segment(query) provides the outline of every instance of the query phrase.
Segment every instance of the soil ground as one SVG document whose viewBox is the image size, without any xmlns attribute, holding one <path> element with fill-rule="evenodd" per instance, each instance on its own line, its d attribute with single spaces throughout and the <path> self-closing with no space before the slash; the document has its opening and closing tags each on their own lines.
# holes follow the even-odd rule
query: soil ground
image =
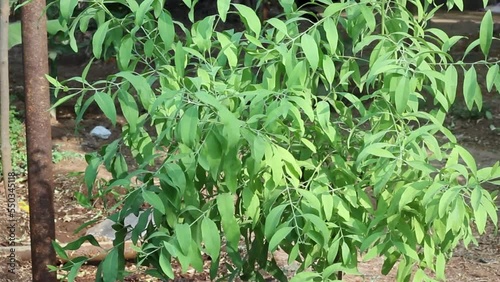
<svg viewBox="0 0 500 282">
<path fill-rule="evenodd" d="M 89 210 L 78 205 L 75 196 L 75 192 L 85 192 L 82 175 L 87 165 L 82 155 L 96 150 L 107 141 L 100 141 L 89 135 L 90 129 L 99 124 L 111 129 L 112 135 L 108 140 L 113 140 L 120 135 L 120 126 L 114 127 L 95 109 L 90 111 L 76 130 L 72 107 L 63 106 L 58 109 L 58 121 L 53 123 L 52 130 L 53 144 L 62 152 L 72 152 L 69 157 L 64 158 L 54 165 L 56 226 L 57 240 L 61 242 L 69 242 L 85 232 L 73 233 L 79 226 L 90 219 L 103 219 L 106 215 L 99 213 L 105 203 L 97 202 L 95 210 Z M 462 144 L 471 151 L 480 167 L 491 165 L 500 160 L 500 133 L 494 128 L 500 128 L 500 98 L 497 93 L 484 93 L 484 102 L 492 117 L 467 115 L 465 109 L 458 107 L 457 114 L 452 114 L 447 123 Z M 459 248 L 447 266 L 446 273 L 449 281 L 500 281 L 500 238 L 490 225 L 487 234 L 478 237 L 479 245 L 467 249 Z M 441 14 L 434 20 L 434 24 L 454 34 L 476 37 L 481 13 L 454 13 L 452 14 Z M 344 281 L 395 281 L 395 270 L 385 277 L 380 274 L 383 259 L 375 259 L 368 262 L 360 262 L 359 269 L 363 276 L 346 276 Z M 13 48 L 10 54 L 11 84 L 12 94 L 19 94 L 23 92 L 23 74 L 20 48 Z M 84 67 L 80 58 L 70 58 L 60 62 L 58 69 L 63 78 L 79 75 Z M 17 227 L 17 245 L 29 245 L 29 215 L 22 211 Z M 115 70 L 113 64 L 98 62 L 90 74 L 89 79 L 100 79 Z M 28 261 L 20 261 L 17 269 L 17 277 L 14 281 L 31 281 L 31 268 Z M 95 266 L 86 265 L 82 269 L 76 281 L 94 281 Z M 206 274 L 188 274 L 178 276 L 177 281 L 207 281 Z M 27 184 L 25 179 L 18 179 L 18 197 L 27 202 Z M 142 270 L 129 269 L 138 274 L 130 276 L 127 281 L 157 281 L 144 275 Z M 0 228 L 0 245 L 7 246 L 8 235 L 4 228 Z M 500 47 L 496 45 L 492 51 L 497 60 L 500 56 Z M 6 277 L 5 267 L 1 269 L 0 281 Z M 99 176 L 105 179 L 111 176 L 102 170 Z M 286 257 L 278 253 L 277 260 L 286 262 Z M 6 216 L 3 212 L 0 216 L 0 222 L 7 222 Z M 23 102 L 19 100 L 14 103 L 22 110 Z M 4 198 L 0 196 L 0 206 L 6 206 Z M 496 16 L 496 22 L 500 23 L 500 19 Z M 480 76 L 486 74 L 479 72 Z"/>
</svg>

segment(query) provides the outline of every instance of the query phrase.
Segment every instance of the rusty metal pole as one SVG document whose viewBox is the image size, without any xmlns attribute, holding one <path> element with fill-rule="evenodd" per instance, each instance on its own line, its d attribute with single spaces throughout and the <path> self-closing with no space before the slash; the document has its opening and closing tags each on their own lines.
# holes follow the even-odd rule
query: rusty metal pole
<svg viewBox="0 0 500 282">
<path fill-rule="evenodd" d="M 28 164 L 28 186 L 30 213 L 30 226 L 32 269 L 32 277 L 34 282 L 56 282 L 56 273 L 48 270 L 47 265 L 56 265 L 56 258 L 52 243 L 55 238 L 55 229 L 53 199 L 52 143 L 51 139 L 50 104 L 49 84 L 44 75 L 49 73 L 48 60 L 48 44 L 46 26 L 46 16 L 44 11 L 46 6 L 46 0 L 26 0 L 27 4 L 22 7 L 22 27 L 23 55 L 25 82 L 26 129 Z"/>
</svg>

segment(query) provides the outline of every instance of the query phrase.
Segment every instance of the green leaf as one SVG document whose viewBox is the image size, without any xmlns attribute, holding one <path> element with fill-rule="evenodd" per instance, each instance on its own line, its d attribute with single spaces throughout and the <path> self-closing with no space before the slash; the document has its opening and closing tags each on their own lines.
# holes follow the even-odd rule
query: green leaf
<svg viewBox="0 0 500 282">
<path fill-rule="evenodd" d="M 224 193 L 217 196 L 217 207 L 221 216 L 221 220 L 223 229 L 229 246 L 231 247 L 233 251 L 237 251 L 240 238 L 239 226 L 234 215 L 234 199 L 231 193 Z"/>
<path fill-rule="evenodd" d="M 283 240 L 293 229 L 293 227 L 287 227 L 285 226 L 276 231 L 273 235 L 269 242 L 269 249 L 268 249 L 271 253 L 275 251 L 279 245 Z"/>
<path fill-rule="evenodd" d="M 177 126 L 177 131 L 178 129 L 180 139 L 183 143 L 189 147 L 193 147 L 197 141 L 198 133 L 198 126 L 199 122 L 198 111 L 198 106 L 194 105 L 188 108 L 184 113 L 181 118 Z"/>
<path fill-rule="evenodd" d="M 296 178 L 297 181 L 301 178 L 302 174 L 300 167 L 297 161 L 293 155 L 287 150 L 279 146 L 275 146 L 276 154 L 280 156 L 280 158 L 284 161 L 287 166 L 287 171 L 290 177 Z"/>
<path fill-rule="evenodd" d="M 317 151 L 316 146 L 310 141 L 304 138 L 301 138 L 301 142 L 310 150 L 312 151 L 310 152 L 316 153 Z"/>
<path fill-rule="evenodd" d="M 119 264 L 118 259 L 119 255 L 118 253 L 119 249 L 117 248 L 112 248 L 110 252 L 108 252 L 103 262 L 102 263 L 102 267 L 107 271 L 104 271 L 103 276 L 103 281 L 106 282 L 113 282 L 117 280 L 118 278 L 118 267 L 117 267 Z"/>
<path fill-rule="evenodd" d="M 49 82 L 51 84 L 56 88 L 61 88 L 63 87 L 61 83 L 55 78 L 52 78 L 50 75 L 46 74 L 45 73 L 45 77 Z"/>
<path fill-rule="evenodd" d="M 359 154 L 357 160 L 356 158 L 356 163 L 357 165 L 363 161 L 370 155 L 386 158 L 395 159 L 395 156 L 389 151 L 383 148 L 390 146 L 389 144 L 385 143 L 374 143 L 362 149 L 362 150 Z"/>
<path fill-rule="evenodd" d="M 379 58 L 373 65 L 370 69 L 367 75 L 367 80 L 370 81 L 380 74 L 385 73 L 383 74 L 388 74 L 392 73 L 397 72 L 397 70 L 401 69 L 401 66 L 395 64 L 393 60 L 389 60 L 384 58 Z"/>
<path fill-rule="evenodd" d="M 246 33 L 244 36 L 246 37 L 244 38 L 247 38 L 250 43 L 258 47 L 263 48 L 264 48 L 261 41 L 260 42 L 257 38 Z"/>
<path fill-rule="evenodd" d="M 455 100 L 457 90 L 458 82 L 458 74 L 456 69 L 453 65 L 449 65 L 447 69 L 446 68 L 445 77 L 446 81 L 445 86 L 445 93 L 450 104 L 453 104 Z"/>
<path fill-rule="evenodd" d="M 338 274 L 338 273 L 343 271 L 343 268 L 341 263 L 335 263 L 326 267 L 323 271 L 322 275 L 323 281 L 331 281 L 332 277 L 336 277 Z M 337 280 L 332 280 L 335 281 L 339 281 Z M 335 275 L 335 276 L 332 275 L 336 274 Z"/>
<path fill-rule="evenodd" d="M 273 236 L 276 231 L 276 228 L 279 224 L 281 220 L 281 216 L 283 212 L 286 207 L 286 205 L 280 205 L 278 206 L 273 208 L 268 214 L 265 221 L 265 225 L 264 232 L 265 236 L 268 240 Z"/>
<path fill-rule="evenodd" d="M 222 21 L 225 22 L 226 20 L 227 14 L 229 10 L 230 6 L 230 0 L 218 0 L 217 3 L 217 7 L 219 15 Z"/>
<path fill-rule="evenodd" d="M 145 109 L 149 111 L 152 103 L 152 100 L 156 98 L 154 94 L 151 89 L 150 85 L 145 77 L 135 74 L 129 71 L 123 71 L 116 74 L 115 76 L 124 78 L 128 83 L 129 81 L 138 92 L 138 96 L 142 105 Z"/>
<path fill-rule="evenodd" d="M 150 239 L 156 238 L 162 240 L 163 249 L 165 249 L 166 253 L 170 256 L 175 257 L 180 253 L 178 247 L 171 243 L 166 240 L 169 238 L 165 232 L 157 231 L 156 232 L 152 234 L 147 238 Z"/>
<path fill-rule="evenodd" d="M 462 188 L 458 186 L 459 187 L 452 187 L 445 191 L 441 197 L 439 204 L 438 216 L 442 218 L 446 216 L 450 210 L 450 206 L 452 202 L 457 200 L 457 197 L 459 193 L 460 193 Z"/>
<path fill-rule="evenodd" d="M 72 266 L 70 271 L 68 274 L 66 282 L 67 281 L 75 281 L 75 279 L 80 273 L 80 269 L 82 265 L 87 263 L 88 258 L 84 257 L 80 257 L 78 258 L 74 258 L 71 260 Z"/>
<path fill-rule="evenodd" d="M 303 271 L 304 272 L 300 272 L 293 276 L 290 280 L 290 282 L 296 282 L 315 281 L 320 281 L 317 279 L 321 279 L 321 275 L 320 274 L 315 272 Z"/>
<path fill-rule="evenodd" d="M 166 248 L 164 246 L 161 250 L 159 258 L 159 264 L 162 271 L 171 279 L 173 279 L 175 275 L 172 268 L 170 259 L 170 255 Z"/>
<path fill-rule="evenodd" d="M 317 237 L 319 238 L 317 239 L 322 239 L 322 241 L 316 240 L 320 245 L 323 245 L 330 240 L 331 232 L 329 231 L 325 221 L 316 215 L 311 213 L 306 213 L 302 215 L 302 216 L 309 221 L 310 221 L 315 230 L 319 231 L 322 238 Z"/>
<path fill-rule="evenodd" d="M 321 204 L 321 203 L 317 197 L 314 193 L 308 190 L 304 189 L 298 189 L 296 190 L 303 198 L 302 202 L 303 201 L 305 200 L 306 204 L 307 202 L 309 206 L 317 212 L 317 214 L 321 214 L 321 209 L 322 211 Z"/>
<path fill-rule="evenodd" d="M 440 280 L 444 280 L 445 278 L 445 273 L 446 261 L 445 257 L 443 253 L 440 253 L 437 255 L 435 268 L 436 274 L 436 278 Z"/>
<path fill-rule="evenodd" d="M 85 81 L 87 77 L 89 71 L 93 63 L 95 58 L 92 58 L 87 64 L 82 72 L 81 78 Z"/>
<path fill-rule="evenodd" d="M 305 60 L 301 60 L 296 63 L 297 64 L 291 65 L 291 68 L 287 68 L 287 72 L 288 78 L 286 82 L 287 88 L 291 88 L 304 85 L 307 77 L 306 74 L 308 73 L 307 69 L 307 65 Z"/>
<path fill-rule="evenodd" d="M 192 1 L 194 0 L 183 0 L 184 4 L 188 7 L 191 8 L 192 6 Z"/>
<path fill-rule="evenodd" d="M 148 39 L 144 44 L 144 54 L 146 57 L 147 58 L 151 58 L 153 54 L 154 50 L 156 46 L 155 45 L 155 41 L 152 39 Z"/>
<path fill-rule="evenodd" d="M 344 241 L 341 246 L 341 250 L 342 262 L 343 260 L 344 264 L 348 264 L 349 263 L 351 258 L 354 258 L 349 254 L 351 254 L 349 245 L 348 245 L 346 241 Z"/>
<path fill-rule="evenodd" d="M 482 204 L 495 227 L 497 227 L 498 223 L 498 216 L 497 211 L 498 209 L 493 199 L 492 199 L 490 194 L 484 190 L 482 191 L 487 193 L 483 193 Z"/>
<path fill-rule="evenodd" d="M 454 207 L 448 217 L 448 219 L 446 223 L 446 230 L 448 231 L 451 229 L 455 234 L 459 233 L 462 228 L 463 228 L 463 224 L 466 211 L 465 212 L 465 207 L 464 202 L 460 196 L 459 200 L 455 201 Z"/>
<path fill-rule="evenodd" d="M 92 48 L 94 56 L 98 59 L 100 59 L 102 54 L 103 49 L 102 51 L 104 41 L 109 30 L 109 27 L 110 21 L 107 21 L 100 26 L 98 28 L 94 34 L 92 40 Z"/>
<path fill-rule="evenodd" d="M 222 33 L 218 32 L 216 34 L 218 40 L 221 44 L 222 49 L 223 53 L 227 58 L 229 65 L 231 68 L 236 67 L 238 63 L 237 48 L 228 36 Z"/>
<path fill-rule="evenodd" d="M 336 195 L 333 195 L 334 207 L 336 207 L 337 210 L 337 214 L 341 217 L 346 221 L 351 221 L 351 213 L 348 206 L 344 201 L 343 199 Z"/>
<path fill-rule="evenodd" d="M 492 91 L 493 85 L 495 85 L 496 81 L 500 76 L 500 68 L 499 64 L 495 64 L 491 66 L 490 67 L 487 73 L 486 80 L 486 86 L 488 91 Z M 496 88 L 499 90 L 500 92 L 500 89 Z"/>
<path fill-rule="evenodd" d="M 272 19 L 268 19 L 267 22 L 269 24 L 275 28 L 284 35 L 288 36 L 288 30 L 286 24 L 281 20 L 277 18 L 270 18 Z"/>
<path fill-rule="evenodd" d="M 475 40 L 469 44 L 463 54 L 463 56 L 462 60 L 464 60 L 467 55 L 479 45 L 480 45 L 480 40 L 479 38 Z"/>
<path fill-rule="evenodd" d="M 372 234 L 364 239 L 361 245 L 360 250 L 362 252 L 364 252 L 370 248 L 374 242 L 378 242 L 378 240 L 382 240 L 384 238 L 385 232 L 379 231 Z"/>
<path fill-rule="evenodd" d="M 298 255 L 299 251 L 300 244 L 295 244 L 291 250 L 288 257 L 288 264 L 290 265 L 297 260 Z"/>
<path fill-rule="evenodd" d="M 412 185 L 409 185 L 404 188 L 404 189 L 398 204 L 398 210 L 402 212 L 405 206 L 410 203 L 414 200 L 416 196 L 420 194 L 421 190 L 419 189 L 414 188 Z"/>
<path fill-rule="evenodd" d="M 348 6 L 352 4 L 348 2 L 345 2 L 341 3 L 337 3 L 329 4 L 328 6 L 323 13 L 323 17 L 325 18 L 329 18 L 338 13 L 342 10 L 348 7 Z"/>
<path fill-rule="evenodd" d="M 326 34 L 326 38 L 330 48 L 330 54 L 334 55 L 336 52 L 338 44 L 338 35 L 337 26 L 333 20 L 333 19 L 329 18 L 325 18 L 323 25 Z"/>
<path fill-rule="evenodd" d="M 362 14 L 363 18 L 366 22 L 366 24 L 370 31 L 372 32 L 375 30 L 376 24 L 376 20 L 372 9 L 365 5 L 359 5 L 359 8 Z"/>
<path fill-rule="evenodd" d="M 130 35 L 125 35 L 122 39 L 120 45 L 118 55 L 119 63 L 122 69 L 127 69 L 129 65 L 132 55 L 132 50 L 134 45 L 134 41 L 131 37 Z"/>
<path fill-rule="evenodd" d="M 414 282 L 418 282 L 429 281 L 427 274 L 423 270 L 419 268 L 420 269 L 417 269 L 413 278 L 413 280 Z"/>
<path fill-rule="evenodd" d="M 467 72 L 466 72 L 463 84 L 463 93 L 466 105 L 468 110 L 472 110 L 476 94 L 476 89 L 478 85 L 477 78 L 476 70 L 475 70 L 474 66 L 471 66 Z"/>
<path fill-rule="evenodd" d="M 328 248 L 327 255 L 327 262 L 329 263 L 333 263 L 337 261 L 339 256 L 338 255 L 341 239 L 340 238 L 340 233 L 338 233 L 338 234 L 332 241 L 332 242 Z"/>
<path fill-rule="evenodd" d="M 103 92 L 97 91 L 94 96 L 94 98 L 99 107 L 110 121 L 112 122 L 113 126 L 116 125 L 116 109 L 114 105 L 114 101 L 111 97 L 111 96 Z"/>
<path fill-rule="evenodd" d="M 153 5 L 154 16 L 155 18 L 159 18 L 164 10 L 165 2 L 167 0 L 153 0 L 152 6 Z M 135 3 L 135 0 L 126 0 L 127 2 L 134 1 Z M 135 12 L 134 10 L 133 12 Z"/>
<path fill-rule="evenodd" d="M 207 254 L 210 256 L 212 261 L 217 261 L 221 248 L 221 243 L 219 231 L 217 226 L 210 218 L 206 217 L 202 220 L 201 228 L 202 236 L 205 246 Z"/>
<path fill-rule="evenodd" d="M 429 239 L 425 239 L 424 242 L 424 261 L 429 265 L 434 265 L 434 258 L 435 250 L 433 241 L 432 241 Z M 430 237 L 425 237 L 428 238 Z"/>
<path fill-rule="evenodd" d="M 177 74 L 179 77 L 183 77 L 185 73 L 185 69 L 187 64 L 187 57 L 186 52 L 183 48 L 182 42 L 178 41 L 175 47 L 175 53 L 174 57 L 175 67 Z"/>
<path fill-rule="evenodd" d="M 395 247 L 404 255 L 407 256 L 416 261 L 419 261 L 419 258 L 417 252 L 407 244 L 400 242 L 394 242 Z"/>
<path fill-rule="evenodd" d="M 306 57 L 306 58 L 310 65 L 314 72 L 318 67 L 319 63 L 319 59 L 318 46 L 316 42 L 312 36 L 306 33 L 304 33 L 301 38 L 301 47 Z"/>
<path fill-rule="evenodd" d="M 260 210 L 261 212 L 260 205 L 259 197 L 257 194 L 253 194 L 251 197 L 249 202 L 247 206 L 247 210 L 245 211 L 245 215 L 246 215 L 254 221 L 252 221 L 254 225 L 258 223 L 258 220 L 260 216 Z"/>
<path fill-rule="evenodd" d="M 463 147 L 459 145 L 456 145 L 456 146 L 454 149 L 458 152 L 459 156 L 463 159 L 468 168 L 472 171 L 473 175 L 477 175 L 477 166 L 474 157 Z"/>
<path fill-rule="evenodd" d="M 160 37 L 161 38 L 163 42 L 165 47 L 164 52 L 170 50 L 173 43 L 176 35 L 174 26 L 173 21 L 169 13 L 163 11 L 158 19 L 158 30 Z"/>
<path fill-rule="evenodd" d="M 396 109 L 399 113 L 403 113 L 407 107 L 410 96 L 410 79 L 405 76 L 404 76 L 400 78 L 400 79 L 395 92 L 395 99 Z"/>
<path fill-rule="evenodd" d="M 268 147 L 268 143 L 266 141 L 262 136 L 258 135 L 256 135 L 250 145 L 251 151 L 252 156 L 257 166 L 262 160 L 264 156 L 265 152 Z"/>
<path fill-rule="evenodd" d="M 147 12 L 152 9 L 152 4 L 153 0 L 146 0 L 142 2 L 139 7 L 135 13 L 135 25 L 137 26 L 141 26 L 143 23 L 144 18 Z"/>
<path fill-rule="evenodd" d="M 329 84 L 330 89 L 331 88 L 334 80 L 335 78 L 336 71 L 335 66 L 332 59 L 328 56 L 324 56 L 323 59 L 323 69 L 325 77 Z"/>
<path fill-rule="evenodd" d="M 318 122 L 321 128 L 325 133 L 327 135 L 331 142 L 334 142 L 336 134 L 335 130 L 331 125 L 330 114 L 330 105 L 325 101 L 321 101 L 316 104 L 316 109 L 315 109 Z"/>
<path fill-rule="evenodd" d="M 91 157 L 91 159 L 87 161 L 88 165 L 85 171 L 84 181 L 89 191 L 92 189 L 98 172 L 98 167 L 101 165 L 102 161 L 100 158 L 96 157 Z M 88 196 L 92 195 L 91 192 Z"/>
<path fill-rule="evenodd" d="M 448 1 L 447 3 L 449 4 L 450 3 L 454 3 L 457 8 L 461 11 L 463 11 L 464 7 L 464 5 L 463 0 L 453 0 L 452 2 Z"/>
<path fill-rule="evenodd" d="M 222 145 L 213 131 L 211 131 L 207 136 L 204 142 L 199 158 L 200 162 L 203 160 L 205 169 L 208 170 L 213 178 L 216 179 L 219 173 L 220 168 L 223 154 L 222 155 L 223 150 Z"/>
<path fill-rule="evenodd" d="M 199 249 L 198 243 L 192 240 L 191 245 L 191 249 L 188 256 L 191 265 L 194 269 L 195 271 L 199 273 L 203 272 L 204 260 L 203 262 L 202 254 Z"/>
<path fill-rule="evenodd" d="M 485 56 L 487 56 L 489 52 L 492 43 L 493 35 L 493 22 L 491 10 L 487 10 L 483 18 L 480 25 L 480 32 L 479 36 L 480 42 L 480 46 L 481 50 Z"/>
<path fill-rule="evenodd" d="M 483 234 L 485 230 L 487 221 L 487 213 L 483 205 L 479 205 L 481 206 L 477 209 L 474 209 L 473 212 L 474 216 L 474 220 L 476 224 L 477 228 L 479 234 Z"/>
<path fill-rule="evenodd" d="M 383 275 L 387 275 L 392 269 L 394 265 L 397 261 L 399 257 L 393 252 L 392 254 L 386 255 L 386 259 L 384 261 L 381 272 Z"/>
<path fill-rule="evenodd" d="M 413 218 L 412 221 L 412 223 L 416 239 L 418 244 L 421 244 L 424 239 L 425 235 L 425 231 L 421 223 L 415 218 Z"/>
<path fill-rule="evenodd" d="M 156 209 L 162 214 L 164 215 L 166 212 L 166 210 L 163 202 L 159 196 L 155 193 L 151 191 L 147 190 L 143 188 L 142 191 L 142 195 L 145 201 L 151 205 Z"/>
<path fill-rule="evenodd" d="M 72 15 L 75 8 L 78 4 L 79 1 L 77 0 L 65 0 L 59 2 L 60 14 L 61 17 L 66 20 L 69 20 Z"/>
<path fill-rule="evenodd" d="M 188 255 L 189 253 L 190 248 L 192 240 L 191 229 L 189 225 L 185 223 L 181 224 L 177 223 L 174 227 L 174 233 L 176 237 L 178 243 L 181 250 L 184 255 Z"/>
<path fill-rule="evenodd" d="M 232 4 L 235 6 L 239 13 L 243 18 L 246 24 L 247 28 L 254 32 L 255 36 L 259 36 L 261 31 L 261 22 L 254 10 L 247 6 L 240 4 Z"/>
<path fill-rule="evenodd" d="M 330 221 L 333 215 L 333 202 L 334 204 L 333 196 L 329 194 L 324 194 L 322 195 L 321 196 L 321 205 L 322 205 L 325 216 L 325 220 Z"/>
<path fill-rule="evenodd" d="M 121 91 L 119 90 L 118 94 L 118 98 L 123 115 L 127 121 L 128 125 L 129 125 L 130 133 L 135 133 L 137 128 L 138 122 L 139 112 L 137 104 L 134 98 L 129 92 L 125 91 Z"/>
<path fill-rule="evenodd" d="M 178 188 L 181 194 L 184 194 L 187 185 L 186 182 L 186 177 L 183 169 L 176 163 L 164 163 L 163 167 L 170 182 L 169 184 L 173 186 Z"/>
<path fill-rule="evenodd" d="M 9 23 L 8 32 L 8 49 L 9 49 L 22 43 L 22 34 L 21 21 L 16 21 L 18 22 Z"/>
<path fill-rule="evenodd" d="M 119 178 L 126 177 L 128 173 L 128 167 L 125 158 L 122 154 L 119 154 L 114 157 L 112 169 L 111 167 L 110 171 L 114 178 Z"/>
<path fill-rule="evenodd" d="M 269 159 L 266 155 L 266 164 L 271 168 L 272 178 L 272 182 L 273 180 L 275 186 L 279 185 L 283 178 L 283 173 L 282 160 L 280 156 L 276 154 L 275 154 L 270 158 Z"/>
<path fill-rule="evenodd" d="M 52 241 L 52 246 L 54 249 L 58 257 L 59 257 L 65 260 L 69 260 L 69 258 L 66 252 L 62 246 L 57 242 L 56 241 Z"/>
<path fill-rule="evenodd" d="M 288 103 L 279 103 L 281 104 L 277 107 L 273 107 L 274 109 L 270 111 L 267 115 L 267 117 L 263 126 L 264 127 L 268 127 L 269 125 L 273 126 L 278 119 L 282 118 L 287 116 L 290 108 Z M 273 103 L 273 106 L 277 104 Z"/>
</svg>

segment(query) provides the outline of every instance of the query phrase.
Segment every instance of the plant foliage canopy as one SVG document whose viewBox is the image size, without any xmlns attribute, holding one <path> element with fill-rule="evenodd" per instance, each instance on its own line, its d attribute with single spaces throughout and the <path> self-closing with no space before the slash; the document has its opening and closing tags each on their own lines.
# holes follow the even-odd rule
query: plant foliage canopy
<svg viewBox="0 0 500 282">
<path fill-rule="evenodd" d="M 162 0 L 89 1 L 87 6 L 75 13 L 78 1 L 60 0 L 60 22 L 69 29 L 70 46 L 77 52 L 76 32 L 86 32 L 93 25 L 92 49 L 95 59 L 115 57 L 119 70 L 105 81 L 90 83 L 85 77 L 93 66 L 91 61 L 81 76 L 69 80 L 81 83 L 81 88 L 73 89 L 49 77 L 56 89 L 71 91 L 61 102 L 76 95 L 79 120 L 91 103 L 96 103 L 112 123 L 120 113 L 126 120 L 121 137 L 95 153 L 88 155 L 85 181 L 91 198 L 98 168 L 103 164 L 114 176 L 105 189 L 121 186 L 128 190 L 113 209 L 111 218 L 118 223 L 114 247 L 100 265 L 95 281 L 114 281 L 124 279 L 123 243 L 127 229 L 122 223 L 128 214 L 139 215 L 139 223 L 131 230 L 131 238 L 139 251 L 137 264 L 151 266 L 149 273 L 158 277 L 174 279 L 172 260 L 178 261 L 184 272 L 192 268 L 202 272 L 206 257 L 210 257 L 210 277 L 227 281 L 236 279 L 264 281 L 262 270 L 280 281 L 289 279 L 270 254 L 279 249 L 287 253 L 289 262 L 298 262 L 300 266 L 291 281 L 335 281 L 339 272 L 355 274 L 359 255 L 366 260 L 379 256 L 385 257 L 382 273 L 386 274 L 397 264 L 397 281 L 420 281 L 443 280 L 445 265 L 457 244 L 474 242 L 473 227 L 483 234 L 488 218 L 497 224 L 497 212 L 492 196 L 482 185 L 497 182 L 500 174 L 499 164 L 479 169 L 472 156 L 444 125 L 444 119 L 460 90 L 468 108 L 483 106 L 475 68 L 479 64 L 489 68 L 486 83 L 487 91 L 499 91 L 500 81 L 498 62 L 489 61 L 489 50 L 494 42 L 491 12 L 485 14 L 478 38 L 461 58 L 453 58 L 449 51 L 462 37 L 450 37 L 440 29 L 426 27 L 437 8 L 432 1 L 399 0 L 315 1 L 325 9 L 318 21 L 313 21 L 290 0 L 278 1 L 283 14 L 263 21 L 253 8 L 226 0 L 217 0 L 218 14 L 194 20 L 197 1 L 183 0 L 190 9 L 189 25 L 173 19 Z M 69 280 L 73 279 L 85 259 L 79 258 L 67 264 Z M 467 64 L 467 54 L 478 45 L 485 60 Z M 126 7 L 128 12 L 117 17 L 106 5 L 115 1 Z M 90 236 L 64 247 L 55 245 L 60 255 L 87 240 L 96 243 Z M 124 157 L 125 146 L 133 153 L 135 170 L 130 168 Z M 242 24 L 230 29 L 224 24 L 238 18 Z M 461 0 L 448 0 L 449 7 L 463 5 Z M 229 273 L 219 273 L 220 263 L 225 263 Z M 433 105 L 432 110 L 423 110 L 423 100 Z M 409 5 L 415 6 L 415 15 L 408 10 Z"/>
</svg>

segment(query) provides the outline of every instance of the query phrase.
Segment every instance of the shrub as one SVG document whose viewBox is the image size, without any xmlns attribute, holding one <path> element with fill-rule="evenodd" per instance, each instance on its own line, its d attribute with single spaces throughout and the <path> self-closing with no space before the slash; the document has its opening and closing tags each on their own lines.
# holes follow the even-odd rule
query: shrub
<svg viewBox="0 0 500 282">
<path fill-rule="evenodd" d="M 131 11 L 118 19 L 103 8 L 103 1 L 94 1 L 81 13 L 70 19 L 76 1 L 61 11 L 73 31 L 78 27 L 84 32 L 91 20 L 99 26 L 93 36 L 93 54 L 98 59 L 115 53 L 120 71 L 93 85 L 85 79 L 91 63 L 80 77 L 71 79 L 82 83 L 82 88 L 66 97 L 79 96 L 79 115 L 94 101 L 114 124 L 119 110 L 127 121 L 120 138 L 87 158 L 86 184 L 91 194 L 98 167 L 102 164 L 114 175 L 108 187 L 124 186 L 128 189 L 112 219 L 118 223 L 114 247 L 99 266 L 96 281 L 112 281 L 124 279 L 123 244 L 125 232 L 123 221 L 128 214 L 140 214 L 138 225 L 132 229 L 132 240 L 139 250 L 137 264 L 150 266 L 149 274 L 173 279 L 172 260 L 178 260 L 184 272 L 190 267 L 202 272 L 204 253 L 211 257 L 210 276 L 232 281 L 236 278 L 264 281 L 260 269 L 285 282 L 287 278 L 270 254 L 279 248 L 301 266 L 292 281 L 336 281 L 338 272 L 355 272 L 359 254 L 368 259 L 378 256 L 385 257 L 382 273 L 386 274 L 398 262 L 397 281 L 430 279 L 423 270 L 430 269 L 437 279 L 444 279 L 445 264 L 457 244 L 474 242 L 472 224 L 483 234 L 488 217 L 496 224 L 497 216 L 492 196 L 481 186 L 500 177 L 499 165 L 478 169 L 473 158 L 443 125 L 444 118 L 455 100 L 459 70 L 465 72 L 463 87 L 466 107 L 483 107 L 474 66 L 479 63 L 490 67 L 486 81 L 488 90 L 499 87 L 498 65 L 486 60 L 492 40 L 492 18 L 489 12 L 484 16 L 480 38 L 475 42 L 485 54 L 485 60 L 471 64 L 453 61 L 447 52 L 461 37 L 449 37 L 439 29 L 425 27 L 437 8 L 425 1 L 340 1 L 317 1 L 326 7 L 322 19 L 310 23 L 296 11 L 292 1 L 279 1 L 285 13 L 262 23 L 254 11 L 246 6 L 217 0 L 219 14 L 205 17 L 188 27 L 174 20 L 159 0 L 141 1 L 122 1 Z M 217 26 L 229 13 L 240 15 L 244 30 L 218 30 Z M 131 149 L 137 170 L 129 170 L 122 151 L 123 146 Z M 435 100 L 435 107 L 430 112 L 421 111 L 419 102 L 425 97 Z M 218 273 L 222 250 L 228 255 L 228 274 Z M 85 259 L 80 258 L 68 264 L 71 281 Z M 60 255 L 87 240 L 97 244 L 91 237 L 85 237 L 65 248 L 55 245 Z M 418 9 L 415 17 L 406 9 L 405 2 L 413 3 Z M 63 89 L 63 84 L 51 79 L 56 88 Z M 183 1 L 193 9 L 197 1 Z M 141 181 L 135 185 L 130 181 L 136 176 Z"/>
</svg>

